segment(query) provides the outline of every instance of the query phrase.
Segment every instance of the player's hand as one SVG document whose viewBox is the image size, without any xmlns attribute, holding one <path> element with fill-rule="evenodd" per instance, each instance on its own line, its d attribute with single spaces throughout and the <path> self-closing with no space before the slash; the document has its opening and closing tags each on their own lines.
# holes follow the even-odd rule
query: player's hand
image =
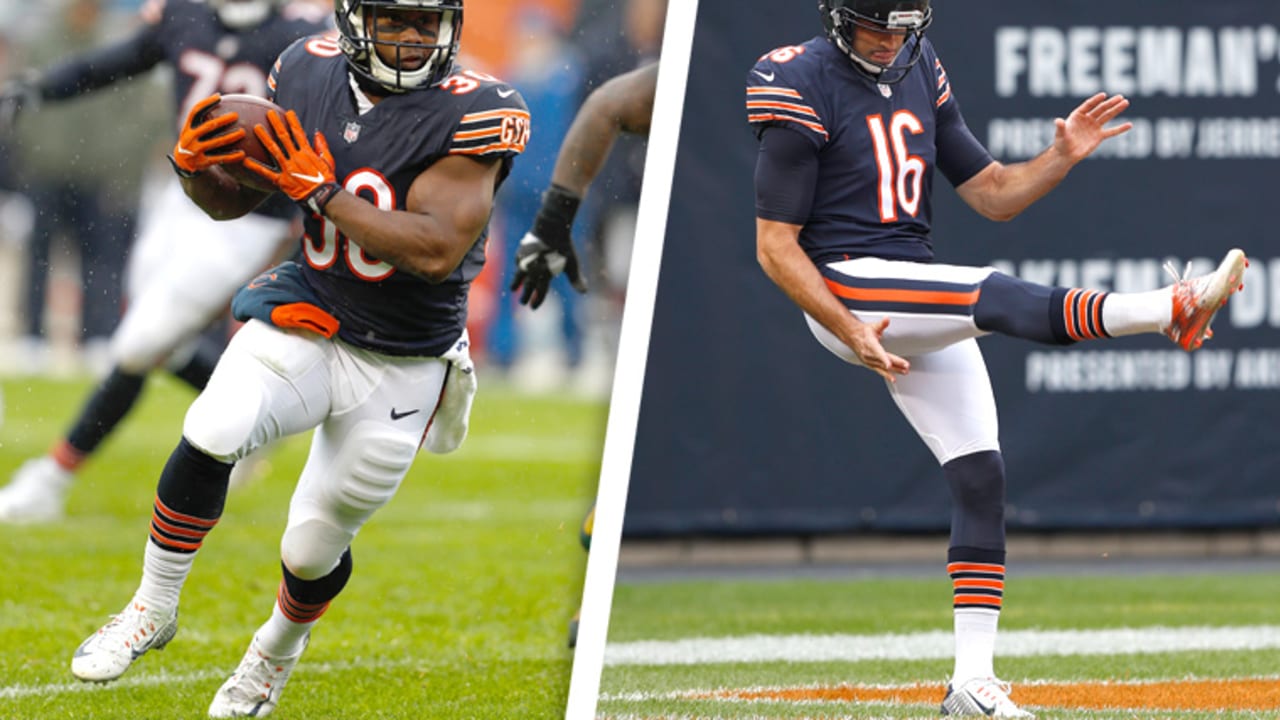
<svg viewBox="0 0 1280 720">
<path fill-rule="evenodd" d="M 547 297 L 550 283 L 557 274 L 565 272 L 573 286 L 579 292 L 587 292 L 587 282 L 581 271 L 571 240 L 566 243 L 563 250 L 554 249 L 531 231 L 522 238 L 516 254 L 516 273 L 510 288 L 512 292 L 522 289 L 519 303 L 528 305 L 533 309 L 537 309 Z"/>
<path fill-rule="evenodd" d="M 587 280 L 581 269 L 571 236 L 571 229 L 580 198 L 572 191 L 553 184 L 544 194 L 543 201 L 532 228 L 522 239 L 516 253 L 516 273 L 510 287 L 510 291 L 522 290 L 519 302 L 537 310 L 547 297 L 550 283 L 556 275 L 564 272 L 577 292 L 584 293 L 588 290 Z"/>
<path fill-rule="evenodd" d="M 254 128 L 255 134 L 279 167 L 277 171 L 252 158 L 245 159 L 244 165 L 268 180 L 289 197 L 319 215 L 327 204 L 340 189 L 335 180 L 335 161 L 322 134 L 317 132 L 314 137 L 314 147 L 308 140 L 296 113 L 289 109 L 283 119 L 277 111 L 271 110 L 267 115 L 271 131 L 258 124 Z"/>
<path fill-rule="evenodd" d="M 882 343 L 882 337 L 890 322 L 887 316 L 874 323 L 861 323 L 854 329 L 849 345 L 864 366 L 880 375 L 888 382 L 896 382 L 896 375 L 906 375 L 909 371 L 909 361 L 886 351 Z"/>
<path fill-rule="evenodd" d="M 1066 119 L 1059 118 L 1055 120 L 1056 128 L 1054 147 L 1060 154 L 1074 164 L 1093 153 L 1104 140 L 1123 134 L 1134 126 L 1130 121 L 1113 127 L 1106 127 L 1107 123 L 1113 120 L 1129 107 L 1129 100 L 1121 95 L 1115 95 L 1108 97 L 1106 93 L 1099 93 L 1082 102 Z"/>
<path fill-rule="evenodd" d="M 25 76 L 10 81 L 0 88 L 0 135 L 13 132 L 19 114 L 25 108 L 33 108 L 39 105 L 40 93 L 33 76 Z"/>
<path fill-rule="evenodd" d="M 200 101 L 191 109 L 181 129 L 179 138 L 169 159 L 180 176 L 189 177 L 220 164 L 240 162 L 246 154 L 241 150 L 227 151 L 229 147 L 240 141 L 245 135 L 244 128 L 226 129 L 238 122 L 238 113 L 230 112 L 208 119 L 203 118 L 206 112 L 221 100 L 220 94 L 214 94 Z"/>
</svg>

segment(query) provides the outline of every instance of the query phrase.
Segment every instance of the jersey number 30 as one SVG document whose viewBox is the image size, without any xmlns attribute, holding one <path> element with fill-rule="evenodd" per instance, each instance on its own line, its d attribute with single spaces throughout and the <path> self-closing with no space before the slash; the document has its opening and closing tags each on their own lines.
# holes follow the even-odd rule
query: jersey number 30
<svg viewBox="0 0 1280 720">
<path fill-rule="evenodd" d="M 887 128 L 883 116 L 879 114 L 867 116 L 866 121 L 872 139 L 879 176 L 878 189 L 878 205 L 881 221 L 885 223 L 897 221 L 899 207 L 910 216 L 915 217 L 919 210 L 923 177 L 926 169 L 924 158 L 909 154 L 906 141 L 906 133 L 916 135 L 924 133 L 924 127 L 918 117 L 908 110 L 899 110 L 892 115 Z"/>
<path fill-rule="evenodd" d="M 383 280 L 395 272 L 395 268 L 388 263 L 368 256 L 359 244 L 342 235 L 328 218 L 320 216 L 321 236 L 318 243 L 314 237 L 305 236 L 303 246 L 305 256 L 309 264 L 316 269 L 324 269 L 332 266 L 338 257 L 340 248 L 345 246 L 344 258 L 351 273 L 362 280 L 373 282 Z M 394 190 L 382 175 L 371 169 L 354 172 L 344 183 L 344 189 L 353 194 L 360 194 L 382 210 L 394 210 L 396 204 Z"/>
</svg>

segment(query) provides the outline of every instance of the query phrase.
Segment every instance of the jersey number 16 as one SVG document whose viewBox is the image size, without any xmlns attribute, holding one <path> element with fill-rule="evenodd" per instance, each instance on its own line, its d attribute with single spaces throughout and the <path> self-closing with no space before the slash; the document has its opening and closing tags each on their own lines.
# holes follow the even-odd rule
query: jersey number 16
<svg viewBox="0 0 1280 720">
<path fill-rule="evenodd" d="M 918 135 L 924 133 L 924 127 L 918 117 L 908 110 L 899 110 L 892 115 L 887 128 L 883 116 L 879 114 L 869 115 L 866 120 L 873 144 L 879 176 L 878 187 L 878 207 L 882 223 L 898 221 L 898 207 L 914 218 L 919 210 L 923 177 L 926 169 L 924 158 L 909 154 L 906 141 L 906 134 Z"/>
</svg>

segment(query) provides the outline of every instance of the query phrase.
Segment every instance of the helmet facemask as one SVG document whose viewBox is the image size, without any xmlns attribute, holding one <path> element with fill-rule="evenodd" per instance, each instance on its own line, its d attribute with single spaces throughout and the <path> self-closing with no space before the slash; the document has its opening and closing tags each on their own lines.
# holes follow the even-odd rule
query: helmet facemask
<svg viewBox="0 0 1280 720">
<path fill-rule="evenodd" d="M 921 56 L 923 33 L 933 20 L 930 0 L 910 0 L 897 2 L 882 0 L 820 0 L 819 7 L 828 36 L 835 45 L 848 55 L 858 69 L 880 83 L 891 85 L 902 81 Z M 906 38 L 902 47 L 893 60 L 886 63 L 864 56 L 856 50 L 856 36 L 859 29 L 876 33 L 900 35 Z M 904 51 L 909 53 L 905 61 L 899 61 Z"/>
<path fill-rule="evenodd" d="M 353 72 L 389 92 L 402 92 L 430 87 L 442 81 L 452 72 L 461 33 L 462 15 L 462 0 L 335 0 L 336 19 L 340 33 L 340 45 Z M 420 42 L 406 42 L 389 39 L 385 31 L 379 36 L 380 18 L 382 28 L 411 26 L 419 31 Z M 439 16 L 433 39 L 422 23 L 424 16 Z M 378 49 L 391 52 L 391 57 L 384 60 Z M 421 64 L 414 67 L 417 58 L 422 58 Z"/>
</svg>

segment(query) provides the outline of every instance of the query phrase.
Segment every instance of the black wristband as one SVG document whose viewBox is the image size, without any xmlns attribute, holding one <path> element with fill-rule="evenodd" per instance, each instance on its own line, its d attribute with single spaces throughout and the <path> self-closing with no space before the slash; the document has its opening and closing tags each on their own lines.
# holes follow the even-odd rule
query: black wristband
<svg viewBox="0 0 1280 720">
<path fill-rule="evenodd" d="M 563 250 L 563 248 L 554 248 L 552 241 L 559 238 L 569 238 L 575 216 L 582 198 L 572 191 L 553 183 L 543 194 L 542 203 L 534 222 L 533 233 L 554 249 Z"/>
<path fill-rule="evenodd" d="M 317 215 L 323 215 L 325 207 L 342 188 L 335 183 L 331 182 L 321 186 L 314 191 L 303 200 L 303 204 L 314 213 Z"/>
</svg>

